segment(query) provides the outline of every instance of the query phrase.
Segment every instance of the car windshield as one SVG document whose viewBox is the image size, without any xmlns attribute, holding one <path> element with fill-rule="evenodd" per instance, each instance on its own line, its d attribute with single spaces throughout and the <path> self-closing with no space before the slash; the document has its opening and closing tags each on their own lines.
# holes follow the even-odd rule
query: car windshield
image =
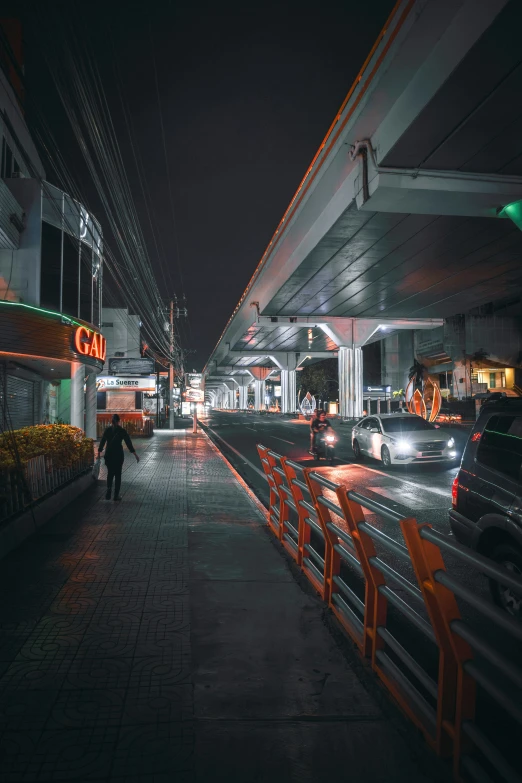
<svg viewBox="0 0 522 783">
<path fill-rule="evenodd" d="M 434 425 L 417 416 L 405 417 L 401 417 L 386 419 L 381 419 L 381 421 L 384 432 L 389 433 L 402 433 L 406 432 L 431 430 L 435 429 Z"/>
</svg>

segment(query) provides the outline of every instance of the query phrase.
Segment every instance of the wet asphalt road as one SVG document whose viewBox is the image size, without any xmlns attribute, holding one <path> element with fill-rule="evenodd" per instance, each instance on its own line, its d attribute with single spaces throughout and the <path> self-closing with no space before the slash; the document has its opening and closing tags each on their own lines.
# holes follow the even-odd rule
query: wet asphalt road
<svg viewBox="0 0 522 783">
<path fill-rule="evenodd" d="M 449 533 L 448 510 L 451 504 L 451 484 L 458 470 L 458 463 L 450 466 L 442 464 L 398 466 L 383 471 L 380 462 L 367 458 L 361 463 L 356 463 L 351 446 L 351 426 L 332 420 L 338 438 L 332 480 L 342 479 L 354 489 L 406 516 L 414 516 L 420 521 L 432 523 L 441 532 Z M 260 443 L 306 467 L 324 466 L 324 461 L 318 463 L 308 454 L 309 442 L 309 424 L 273 415 L 231 413 L 215 411 L 204 421 L 217 445 L 222 449 L 238 471 L 265 504 L 269 501 L 267 486 L 261 470 L 256 444 Z M 457 449 L 460 456 L 470 429 L 456 426 L 448 429 L 457 442 Z M 395 523 L 383 521 L 383 531 L 394 538 L 398 537 Z M 346 465 L 354 466 L 347 471 Z"/>
<path fill-rule="evenodd" d="M 460 459 L 470 429 L 457 426 L 448 428 L 455 440 L 459 458 L 456 464 L 448 465 L 443 464 L 396 466 L 384 470 L 376 459 L 365 458 L 363 462 L 355 462 L 351 444 L 351 426 L 335 420 L 330 420 L 338 437 L 334 466 L 328 468 L 328 477 L 398 512 L 403 518 L 412 517 L 419 522 L 430 523 L 438 531 L 451 536 L 448 511 L 451 505 L 451 485 L 459 469 Z M 275 415 L 213 411 L 203 422 L 208 434 L 263 503 L 268 508 L 269 494 L 256 447 L 258 443 L 307 467 L 325 467 L 325 461 L 316 462 L 309 453 L 309 423 Z M 485 577 L 445 552 L 444 559 L 447 570 L 474 592 L 490 602 L 488 582 Z M 404 544 L 399 524 L 365 511 L 368 521 L 393 539 Z M 386 552 L 386 561 L 402 575 L 415 583 L 415 578 L 409 565 Z M 461 605 L 462 612 L 477 627 L 483 628 L 489 636 L 493 631 L 484 625 L 483 619 L 466 605 Z"/>
<path fill-rule="evenodd" d="M 460 458 L 470 430 L 458 425 L 447 429 L 455 439 L 459 458 L 455 464 L 442 464 L 399 466 L 383 469 L 380 462 L 369 458 L 356 463 L 351 446 L 351 426 L 335 420 L 330 420 L 338 437 L 334 466 L 328 468 L 328 477 L 395 511 L 405 518 L 412 517 L 418 521 L 432 524 L 436 530 L 451 536 L 448 511 L 451 505 L 451 486 L 459 468 Z M 256 444 L 264 445 L 306 467 L 325 467 L 324 460 L 317 462 L 309 453 L 309 423 L 276 415 L 213 411 L 203 422 L 210 436 L 263 503 L 268 507 L 269 495 L 267 483 L 262 471 Z M 453 575 L 489 601 L 489 588 L 485 578 L 450 555 L 444 554 L 444 562 Z M 405 544 L 398 523 L 364 512 L 369 521 L 393 539 Z M 415 580 L 407 565 L 390 555 L 387 561 L 406 578 Z"/>
</svg>

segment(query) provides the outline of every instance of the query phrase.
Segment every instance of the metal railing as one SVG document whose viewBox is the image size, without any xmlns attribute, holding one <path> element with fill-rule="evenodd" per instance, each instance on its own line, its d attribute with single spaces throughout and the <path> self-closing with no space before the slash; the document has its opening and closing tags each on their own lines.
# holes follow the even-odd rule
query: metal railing
<svg viewBox="0 0 522 783">
<path fill-rule="evenodd" d="M 154 433 L 154 422 L 152 417 L 144 418 L 132 418 L 126 419 L 122 414 L 120 421 L 120 425 L 125 429 L 131 437 L 136 436 L 140 436 L 151 437 Z M 106 428 L 110 425 L 112 418 L 112 414 L 102 415 L 98 414 L 96 425 L 96 429 L 97 439 L 101 439 Z"/>
<path fill-rule="evenodd" d="M 454 539 L 410 518 L 405 518 L 378 502 L 329 479 L 327 473 L 304 467 L 259 444 L 258 450 L 270 492 L 269 527 L 312 584 L 408 717 L 419 727 L 433 751 L 452 762 L 455 781 L 522 783 L 520 756 L 497 728 L 503 724 L 522 726 L 522 669 L 519 664 L 521 650 L 511 650 L 522 642 L 522 624 L 465 584 L 460 576 L 464 564 L 508 587 L 522 598 L 522 579 L 486 558 L 456 543 Z M 386 535 L 378 526 L 382 519 L 396 524 L 401 541 Z M 502 633 L 506 644 L 499 637 L 485 632 L 483 618 Z M 455 563 L 455 575 L 446 570 L 443 553 Z M 460 604 L 469 606 L 471 619 L 461 613 Z"/>
<path fill-rule="evenodd" d="M 94 453 L 84 459 L 78 460 L 68 467 L 55 467 L 51 456 L 43 455 L 29 459 L 22 473 L 19 469 L 8 469 L 0 470 L 0 522 L 4 522 L 12 516 L 24 511 L 34 502 L 59 489 L 73 479 L 92 468 L 94 461 Z"/>
</svg>

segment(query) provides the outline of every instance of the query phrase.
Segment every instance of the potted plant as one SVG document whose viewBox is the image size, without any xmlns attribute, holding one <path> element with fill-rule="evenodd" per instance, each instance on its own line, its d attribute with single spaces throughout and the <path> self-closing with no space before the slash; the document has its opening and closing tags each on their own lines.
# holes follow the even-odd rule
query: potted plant
<svg viewBox="0 0 522 783">
<path fill-rule="evenodd" d="M 399 401 L 399 409 L 403 411 L 403 404 L 405 392 L 404 389 L 399 389 L 392 392 L 392 397 L 394 401 Z"/>
</svg>

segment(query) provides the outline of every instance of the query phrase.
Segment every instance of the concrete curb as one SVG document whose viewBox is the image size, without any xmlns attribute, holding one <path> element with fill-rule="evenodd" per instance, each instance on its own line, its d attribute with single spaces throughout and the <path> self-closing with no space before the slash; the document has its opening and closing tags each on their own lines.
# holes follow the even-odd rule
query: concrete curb
<svg viewBox="0 0 522 783">
<path fill-rule="evenodd" d="M 88 472 L 75 479 L 58 491 L 27 510 L 21 514 L 7 521 L 0 529 L 0 560 L 8 554 L 34 533 L 42 526 L 90 487 L 95 486 L 90 469 Z"/>
<path fill-rule="evenodd" d="M 216 454 L 224 461 L 236 480 L 248 496 L 251 501 L 266 523 L 268 523 L 269 516 L 269 512 L 261 502 L 257 496 L 240 475 L 232 464 L 213 441 L 202 426 L 200 430 Z"/>
</svg>

